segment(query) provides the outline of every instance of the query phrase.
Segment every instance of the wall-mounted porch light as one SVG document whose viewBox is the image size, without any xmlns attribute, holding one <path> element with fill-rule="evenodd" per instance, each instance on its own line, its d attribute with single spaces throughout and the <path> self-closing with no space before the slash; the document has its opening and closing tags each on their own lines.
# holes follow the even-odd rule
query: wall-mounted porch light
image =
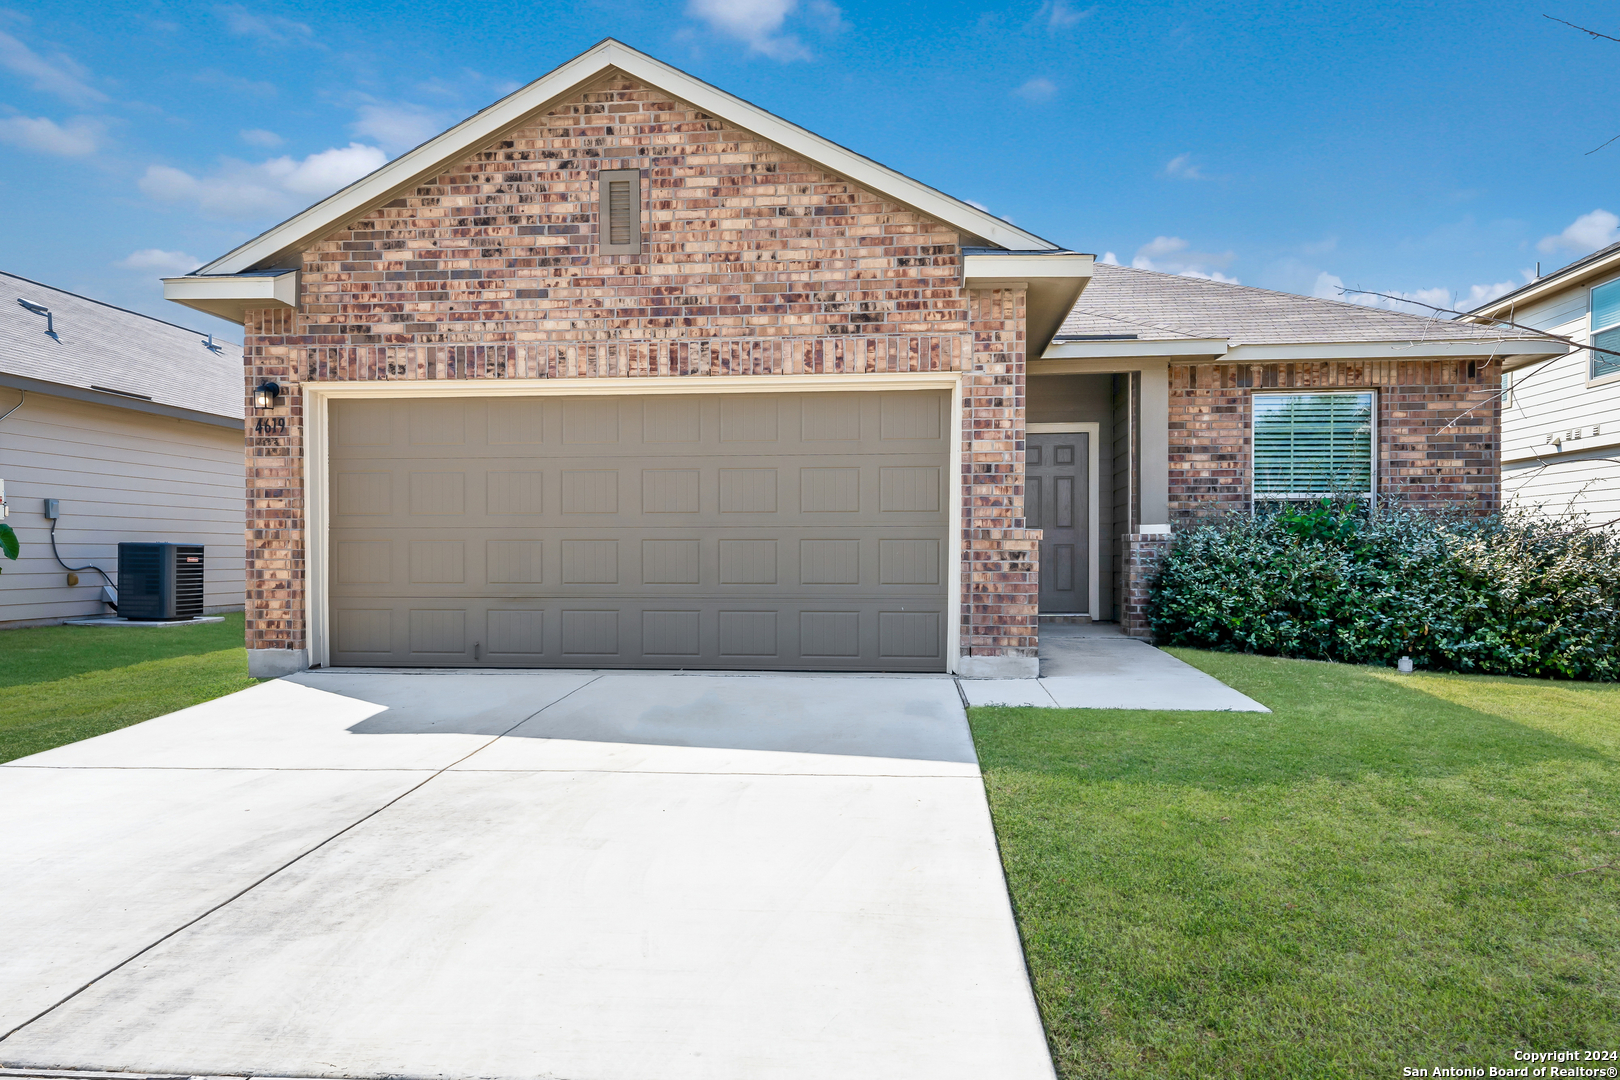
<svg viewBox="0 0 1620 1080">
<path fill-rule="evenodd" d="M 282 390 L 277 383 L 271 380 L 267 380 L 255 388 L 253 395 L 254 407 L 261 410 L 274 408 Z"/>
</svg>

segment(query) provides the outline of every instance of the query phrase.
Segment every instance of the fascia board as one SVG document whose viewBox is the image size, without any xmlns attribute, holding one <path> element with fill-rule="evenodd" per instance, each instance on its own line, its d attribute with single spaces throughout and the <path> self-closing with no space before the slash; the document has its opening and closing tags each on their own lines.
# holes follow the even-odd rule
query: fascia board
<svg viewBox="0 0 1620 1080">
<path fill-rule="evenodd" d="M 964 257 L 964 285 L 969 288 L 1001 283 L 1022 282 L 1041 279 L 1075 279 L 1086 281 L 1093 277 L 1094 255 L 1064 253 L 1055 255 L 1000 254 L 973 254 Z"/>
<path fill-rule="evenodd" d="M 256 274 L 199 276 L 193 275 L 163 279 L 165 299 L 242 324 L 247 309 L 296 308 L 298 295 L 298 271 L 291 270 L 278 275 Z"/>
<path fill-rule="evenodd" d="M 1054 341 L 1043 352 L 1042 359 L 1105 357 L 1219 357 L 1228 354 L 1227 339 L 1206 339 Z"/>
<path fill-rule="evenodd" d="M 241 416 L 227 416 L 166 404 L 162 402 L 107 393 L 70 385 L 9 374 L 0 373 L 0 386 L 71 400 L 114 407 L 131 411 L 196 422 L 242 431 L 245 419 Z"/>
<path fill-rule="evenodd" d="M 196 271 L 196 275 L 232 274 L 247 270 L 290 249 L 299 248 L 388 199 L 394 193 L 431 176 L 566 97 L 580 87 L 614 69 L 670 93 L 701 110 L 735 124 L 869 190 L 891 197 L 970 235 L 1002 247 L 1058 250 L 1055 244 L 868 159 L 610 38 L 432 139 Z"/>
<path fill-rule="evenodd" d="M 1435 357 L 1453 357 L 1532 356 L 1544 358 L 1563 354 L 1568 349 L 1559 343 L 1533 339 L 1468 340 L 1426 340 L 1406 339 L 1397 341 L 1346 342 L 1283 344 L 1254 344 L 1234 346 L 1225 354 L 1228 361 L 1240 363 L 1262 363 L 1341 359 L 1421 359 Z"/>
<path fill-rule="evenodd" d="M 1583 285 L 1592 279 L 1620 269 L 1620 251 L 1570 273 L 1556 272 L 1460 317 L 1459 321 L 1478 323 L 1487 322 L 1496 317 L 1504 317 L 1511 311 L 1545 299 L 1557 293 Z"/>
</svg>

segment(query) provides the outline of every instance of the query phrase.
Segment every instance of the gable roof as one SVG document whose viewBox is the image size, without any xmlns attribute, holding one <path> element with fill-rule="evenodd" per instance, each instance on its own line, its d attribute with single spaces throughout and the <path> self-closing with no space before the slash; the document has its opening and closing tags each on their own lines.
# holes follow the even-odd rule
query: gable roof
<svg viewBox="0 0 1620 1080">
<path fill-rule="evenodd" d="M 1413 315 L 1350 303 L 1109 264 L 1095 264 L 1092 280 L 1059 330 L 1054 345 L 1077 340 L 1125 340 L 1169 342 L 1219 341 L 1222 352 L 1243 347 L 1398 343 L 1410 356 L 1412 343 L 1441 346 L 1446 354 L 1486 355 L 1494 351 L 1562 353 L 1565 347 L 1529 333 Z"/>
<path fill-rule="evenodd" d="M 1010 249 L 1057 250 L 1059 246 L 989 213 L 899 173 L 613 39 L 609 38 L 430 140 L 199 269 L 193 275 L 228 275 L 274 267 L 336 228 L 391 200 L 396 194 L 434 176 L 521 125 L 616 72 L 669 93 L 708 114 L 749 131 L 823 169 L 960 230 L 964 244 Z"/>
<path fill-rule="evenodd" d="M 0 336 L 0 384 L 145 412 L 240 428 L 244 418 L 241 346 L 215 338 L 218 353 L 207 348 L 199 332 L 1 271 Z M 47 319 L 21 306 L 18 298 L 50 309 L 55 336 L 47 335 Z"/>
<path fill-rule="evenodd" d="M 1583 283 L 1587 280 L 1620 269 L 1620 242 L 1616 242 L 1572 262 L 1567 265 L 1473 309 L 1464 317 L 1470 320 L 1493 317 L 1511 317 L 1510 310 L 1548 295 Z"/>
</svg>

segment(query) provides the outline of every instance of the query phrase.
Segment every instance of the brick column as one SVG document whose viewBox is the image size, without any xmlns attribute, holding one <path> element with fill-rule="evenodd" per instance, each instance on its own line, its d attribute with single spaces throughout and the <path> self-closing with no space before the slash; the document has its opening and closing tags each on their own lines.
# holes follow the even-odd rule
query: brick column
<svg viewBox="0 0 1620 1080">
<path fill-rule="evenodd" d="M 1038 673 L 1038 530 L 1024 529 L 1025 429 L 1025 289 L 982 289 L 968 293 L 973 345 L 963 378 L 963 505 L 962 537 L 964 566 L 959 673 L 972 677 L 1032 677 Z"/>
<path fill-rule="evenodd" d="M 245 610 L 249 673 L 256 677 L 277 677 L 305 669 L 309 664 L 306 613 L 306 529 L 304 491 L 304 404 L 297 358 L 283 338 L 293 330 L 294 314 L 288 311 L 247 312 L 244 346 L 247 402 L 246 439 L 246 581 Z M 263 411 L 252 408 L 253 389 L 267 379 L 282 387 L 277 407 Z"/>
<path fill-rule="evenodd" d="M 1164 534 L 1127 534 L 1122 537 L 1125 586 L 1120 606 L 1122 632 L 1129 637 L 1150 640 L 1152 636 L 1149 618 L 1149 601 L 1152 584 L 1171 545 L 1171 536 Z"/>
</svg>

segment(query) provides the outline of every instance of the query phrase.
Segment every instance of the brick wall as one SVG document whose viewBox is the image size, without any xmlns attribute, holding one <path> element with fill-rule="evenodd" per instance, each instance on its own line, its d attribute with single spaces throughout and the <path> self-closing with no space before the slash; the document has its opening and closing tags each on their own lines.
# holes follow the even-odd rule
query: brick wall
<svg viewBox="0 0 1620 1080">
<path fill-rule="evenodd" d="M 964 648 L 1034 651 L 1034 555 L 1022 546 L 1024 315 L 1022 290 L 969 293 L 961 287 L 960 238 L 948 227 L 818 170 L 777 147 L 654 90 L 621 80 L 564 104 L 441 175 L 319 241 L 303 254 L 298 310 L 249 312 L 244 328 L 248 391 L 267 377 L 286 388 L 280 409 L 253 417 L 248 440 L 248 643 L 251 648 L 306 648 L 302 384 L 315 381 L 509 379 L 965 371 L 962 460 L 968 573 L 963 606 Z M 644 243 L 640 256 L 597 254 L 597 170 L 644 170 Z"/>
<path fill-rule="evenodd" d="M 972 362 L 963 382 L 964 583 L 967 595 L 962 612 L 962 648 L 968 656 L 1035 656 L 1038 642 L 1038 545 L 1041 531 L 1024 529 L 1025 380 L 1025 291 L 1019 290 L 974 290 L 971 294 Z"/>
<path fill-rule="evenodd" d="M 1471 378 L 1467 358 L 1385 361 L 1341 361 L 1260 365 L 1184 364 L 1170 366 L 1169 446 L 1171 515 L 1177 519 L 1250 506 L 1251 395 L 1256 389 L 1375 389 L 1377 404 L 1379 493 L 1423 505 L 1457 504 L 1484 513 L 1499 508 L 1500 367 L 1478 360 Z"/>
<path fill-rule="evenodd" d="M 1171 536 L 1163 534 L 1125 534 L 1121 538 L 1123 574 L 1125 585 L 1120 603 L 1120 619 L 1122 632 L 1128 637 L 1152 639 L 1149 605 L 1152 584 L 1170 547 Z"/>
</svg>

